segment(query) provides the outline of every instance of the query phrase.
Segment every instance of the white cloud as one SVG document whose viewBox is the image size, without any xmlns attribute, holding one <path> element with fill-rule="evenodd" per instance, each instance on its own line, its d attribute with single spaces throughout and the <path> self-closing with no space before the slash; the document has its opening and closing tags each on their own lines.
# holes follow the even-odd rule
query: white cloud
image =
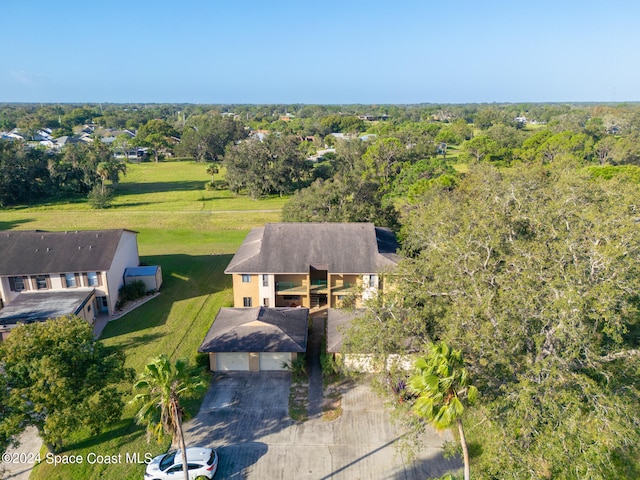
<svg viewBox="0 0 640 480">
<path fill-rule="evenodd" d="M 24 87 L 31 88 L 37 87 L 40 82 L 41 84 L 41 78 L 35 75 L 29 73 L 23 70 L 17 71 L 15 70 L 10 72 L 10 75 L 14 82 L 19 84 Z"/>
</svg>

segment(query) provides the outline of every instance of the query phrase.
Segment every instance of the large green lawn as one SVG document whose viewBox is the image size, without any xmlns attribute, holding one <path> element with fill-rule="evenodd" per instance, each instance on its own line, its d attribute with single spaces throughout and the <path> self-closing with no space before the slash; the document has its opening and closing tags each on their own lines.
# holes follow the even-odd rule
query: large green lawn
<svg viewBox="0 0 640 480">
<path fill-rule="evenodd" d="M 206 191 L 203 186 L 210 179 L 203 164 L 184 162 L 129 164 L 128 172 L 117 189 L 112 208 L 99 211 L 90 209 L 84 201 L 49 203 L 0 211 L 0 228 L 64 230 L 112 228 L 127 228 L 137 231 L 141 262 L 161 265 L 164 279 L 161 295 L 107 326 L 101 338 L 107 344 L 121 347 L 127 355 L 127 365 L 138 371 L 154 356 L 165 352 L 173 358 L 185 357 L 195 361 L 197 349 L 220 307 L 232 305 L 231 280 L 222 272 L 250 228 L 280 220 L 280 210 L 286 199 L 276 197 L 257 201 L 242 197 L 235 197 L 226 191 Z M 87 460 L 89 453 L 104 455 L 121 454 L 122 463 L 64 466 L 41 465 L 35 468 L 31 478 L 40 479 L 142 479 L 145 465 L 125 464 L 126 454 L 150 452 L 155 455 L 167 449 L 168 444 L 147 443 L 144 430 L 133 423 L 134 408 L 127 407 L 120 422 L 96 438 L 82 432 L 69 441 L 65 455 L 81 455 Z M 199 402 L 192 402 L 189 406 L 193 412 L 197 409 Z"/>
</svg>

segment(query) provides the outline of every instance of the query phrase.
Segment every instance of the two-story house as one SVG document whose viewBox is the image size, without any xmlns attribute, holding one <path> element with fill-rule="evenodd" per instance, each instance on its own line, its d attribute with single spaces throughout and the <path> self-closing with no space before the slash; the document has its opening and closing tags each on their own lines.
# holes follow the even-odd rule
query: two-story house
<svg viewBox="0 0 640 480">
<path fill-rule="evenodd" d="M 233 276 L 234 307 L 290 307 L 300 306 L 312 309 L 339 307 L 348 296 L 354 297 L 356 306 L 360 306 L 362 301 L 384 287 L 380 273 L 396 265 L 398 258 L 396 252 L 398 245 L 392 231 L 386 228 L 377 227 L 370 223 L 273 223 L 251 230 L 224 272 Z"/>
<path fill-rule="evenodd" d="M 99 311 L 111 315 L 115 312 L 119 289 L 124 283 L 125 269 L 139 266 L 139 258 L 136 232 L 124 229 L 54 232 L 13 230 L 0 232 L 0 299 L 5 311 L 0 310 L 0 317 L 5 316 L 7 320 L 42 316 L 51 318 L 66 309 L 68 313 L 76 313 L 91 321 Z"/>
</svg>

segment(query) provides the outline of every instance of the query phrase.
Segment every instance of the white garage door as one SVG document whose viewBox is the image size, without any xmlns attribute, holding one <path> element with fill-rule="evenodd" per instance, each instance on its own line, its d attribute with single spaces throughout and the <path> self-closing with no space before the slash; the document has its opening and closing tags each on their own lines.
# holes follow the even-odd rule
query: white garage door
<svg viewBox="0 0 640 480">
<path fill-rule="evenodd" d="M 218 371 L 238 370 L 247 371 L 249 370 L 249 357 L 248 353 L 240 352 L 241 353 L 234 352 L 232 353 L 216 353 L 216 366 Z"/>
<path fill-rule="evenodd" d="M 269 353 L 260 353 L 260 370 L 284 370 L 287 369 L 282 366 L 284 362 L 290 363 L 291 353 L 271 352 Z"/>
</svg>

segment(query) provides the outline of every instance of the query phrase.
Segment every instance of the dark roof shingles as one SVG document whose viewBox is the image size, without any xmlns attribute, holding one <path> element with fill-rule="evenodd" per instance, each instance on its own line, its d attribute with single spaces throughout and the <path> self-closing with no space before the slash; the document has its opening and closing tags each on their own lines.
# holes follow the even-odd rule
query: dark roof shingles
<svg viewBox="0 0 640 480">
<path fill-rule="evenodd" d="M 398 262 L 395 252 L 398 247 L 393 234 L 390 230 L 374 226 L 370 223 L 273 223 L 251 231 L 226 269 L 224 273 L 307 273 L 310 265 L 326 265 L 328 270 L 333 273 L 375 273 Z"/>
<path fill-rule="evenodd" d="M 255 308 L 221 308 L 199 349 L 200 352 L 306 352 L 308 321 L 308 308 L 273 308 L 257 307 Z"/>
<path fill-rule="evenodd" d="M 30 323 L 55 318 L 69 314 L 75 314 L 88 300 L 93 295 L 94 289 L 81 288 L 65 291 L 24 292 L 19 295 L 9 304 L 0 310 L 0 325 L 13 325 L 19 322 L 26 323 Z"/>
<path fill-rule="evenodd" d="M 27 275 L 90 271 L 105 271 L 110 268 L 122 235 L 127 230 L 121 229 L 111 230 L 74 231 L 64 232 L 26 231 L 0 231 L 0 275 Z"/>
</svg>

